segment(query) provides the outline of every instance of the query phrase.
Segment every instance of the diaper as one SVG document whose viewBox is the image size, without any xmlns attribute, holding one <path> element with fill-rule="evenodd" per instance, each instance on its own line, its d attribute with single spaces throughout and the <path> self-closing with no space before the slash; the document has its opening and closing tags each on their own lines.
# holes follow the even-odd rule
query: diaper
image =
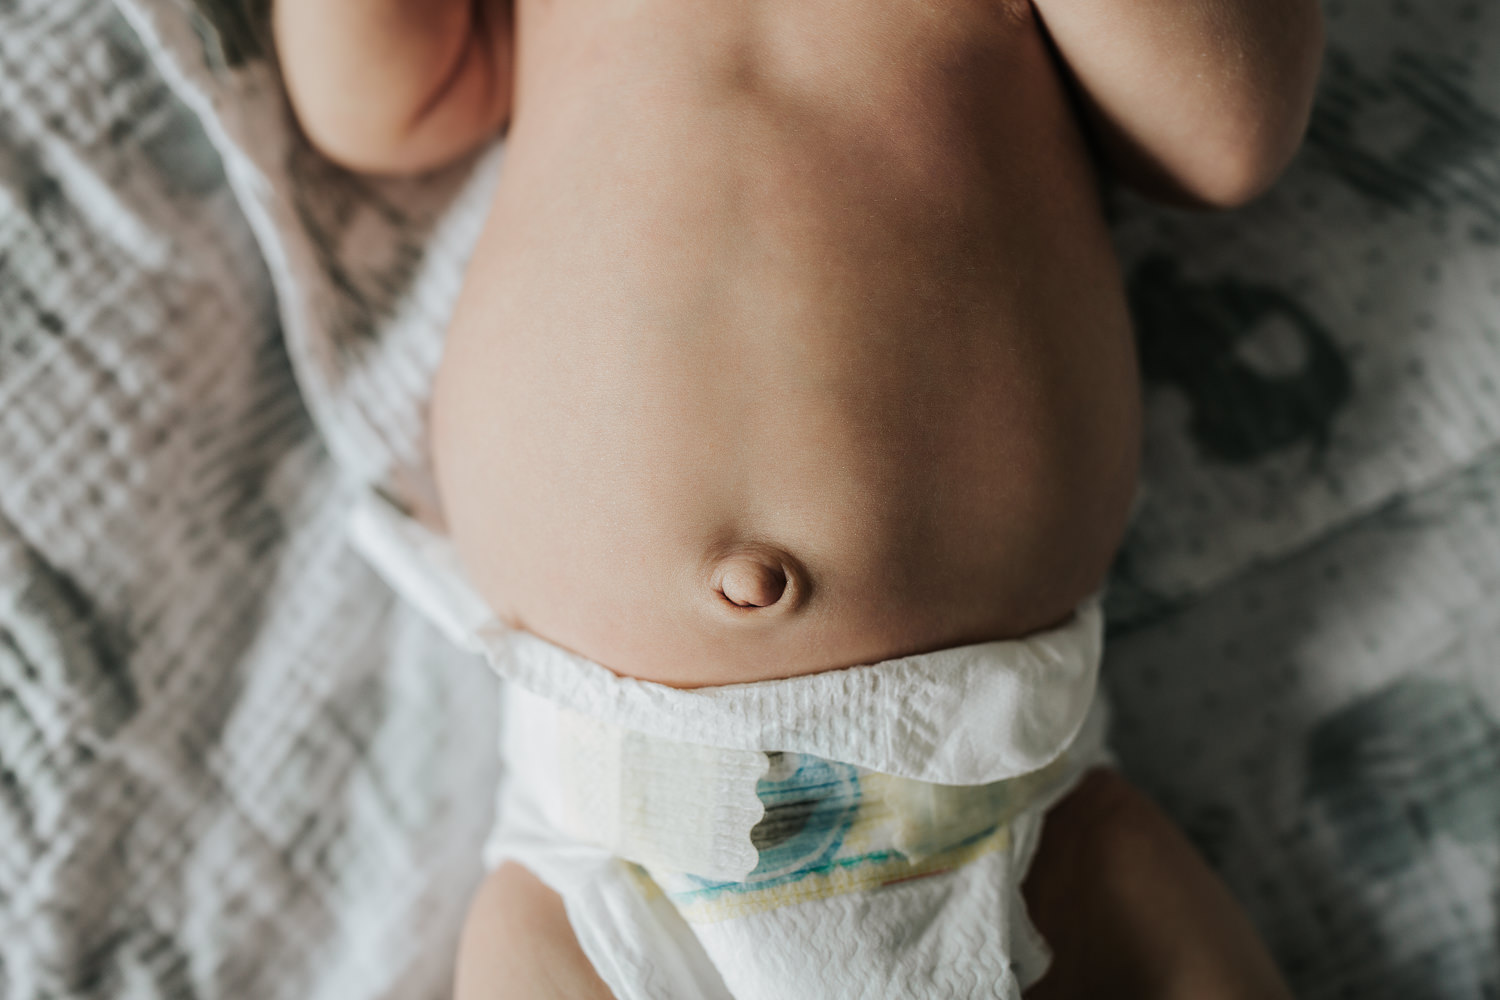
<svg viewBox="0 0 1500 1000">
<path fill-rule="evenodd" d="M 788 679 L 685 690 L 629 679 L 527 633 L 504 629 L 464 581 L 447 541 L 374 496 L 354 514 L 352 539 L 383 575 L 457 642 L 481 655 L 503 679 L 502 784 L 485 863 L 520 862 L 561 896 L 581 947 L 619 1000 L 985 997 L 1014 1000 L 1046 970 L 1050 954 L 1027 918 L 1020 888 L 1038 841 L 1045 812 L 1091 768 L 1107 761 L 1104 705 L 1096 690 L 1103 628 L 1097 597 L 1086 601 L 1063 626 L 1022 639 L 989 642 Z"/>
</svg>

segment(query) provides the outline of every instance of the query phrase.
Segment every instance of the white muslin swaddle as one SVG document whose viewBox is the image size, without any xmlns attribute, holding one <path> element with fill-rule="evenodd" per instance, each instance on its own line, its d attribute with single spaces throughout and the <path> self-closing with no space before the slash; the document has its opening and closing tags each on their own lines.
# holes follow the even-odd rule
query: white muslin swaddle
<svg viewBox="0 0 1500 1000">
<path fill-rule="evenodd" d="M 990 642 L 782 680 L 683 690 L 623 677 L 539 638 L 502 627 L 463 579 L 448 542 L 374 496 L 355 513 L 352 539 L 383 575 L 458 642 L 483 655 L 506 683 L 501 744 L 505 773 L 485 862 L 519 861 L 561 895 L 583 951 L 620 1000 L 753 1000 L 958 997 L 1015 999 L 1047 969 L 1048 952 L 1027 918 L 1020 887 L 1038 840 L 1045 811 L 1090 768 L 1106 761 L 1104 708 L 1096 689 L 1103 628 L 1097 599 L 1089 599 L 1063 626 L 1022 639 Z"/>
</svg>

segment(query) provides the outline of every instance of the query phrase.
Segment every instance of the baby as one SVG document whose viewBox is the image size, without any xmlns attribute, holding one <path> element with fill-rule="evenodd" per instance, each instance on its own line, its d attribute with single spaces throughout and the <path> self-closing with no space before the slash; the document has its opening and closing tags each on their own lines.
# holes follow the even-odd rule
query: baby
<svg viewBox="0 0 1500 1000">
<path fill-rule="evenodd" d="M 1304 130 L 1322 37 L 1314 0 L 611 0 L 281 0 L 275 11 L 278 46 L 293 103 L 309 138 L 331 158 L 359 171 L 406 174 L 440 166 L 509 127 L 503 172 L 450 329 L 432 400 L 432 449 L 446 527 L 471 584 L 498 619 L 623 676 L 682 689 L 770 681 L 1063 628 L 1098 589 L 1123 532 L 1136 486 L 1140 410 L 1129 318 L 1098 195 L 1100 165 L 1149 195 L 1189 204 L 1231 207 L 1259 193 L 1285 165 Z M 1027 904 L 1056 961 L 1028 996 L 1280 997 L 1274 969 L 1226 893 L 1168 823 L 1112 772 L 1094 772 L 1053 808 L 1026 883 Z M 576 942 L 556 894 L 512 863 L 491 873 L 472 912 L 457 976 L 462 997 L 609 996 Z"/>
</svg>

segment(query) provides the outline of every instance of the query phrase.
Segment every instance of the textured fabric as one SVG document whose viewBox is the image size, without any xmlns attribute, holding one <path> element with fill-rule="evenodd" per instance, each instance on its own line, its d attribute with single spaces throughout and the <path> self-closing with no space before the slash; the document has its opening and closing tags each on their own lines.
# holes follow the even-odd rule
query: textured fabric
<svg viewBox="0 0 1500 1000">
<path fill-rule="evenodd" d="M 369 481 L 396 491 L 419 463 L 425 383 L 499 157 L 495 152 L 419 182 L 369 182 L 325 165 L 295 134 L 265 41 L 266 0 L 117 0 L 141 44 L 100 0 L 12 0 L 0 6 L 0 989 L 8 997 L 440 997 L 490 789 L 487 693 L 468 694 L 473 672 L 401 608 L 340 543 L 342 508 Z M 1112 581 L 1104 681 L 1117 707 L 1119 752 L 1130 774 L 1163 800 L 1246 902 L 1301 997 L 1497 997 L 1500 706 L 1493 649 L 1500 626 L 1500 451 L 1500 8 L 1470 0 L 1328 0 L 1330 51 L 1307 148 L 1284 181 L 1255 207 L 1216 217 L 1120 203 L 1117 224 L 1147 378 L 1147 497 Z"/>
<path fill-rule="evenodd" d="M 108 3 L 85 0 L 21 0 L 0 5 L 0 998 L 258 998 L 437 997 L 450 970 L 452 937 L 478 873 L 477 852 L 491 811 L 493 696 L 483 677 L 400 604 L 343 541 L 350 490 L 314 429 L 294 383 L 261 257 L 199 124 L 167 88 L 128 27 Z"/>
<path fill-rule="evenodd" d="M 1286 560 L 1249 572 L 1182 611 L 1120 638 L 1108 648 L 1107 685 L 1113 693 L 1115 749 L 1239 892 L 1302 998 L 1489 998 L 1500 994 L 1497 906 L 1500 901 L 1500 593 L 1500 455 L 1492 454 L 1470 468 L 1388 506 Z"/>
</svg>

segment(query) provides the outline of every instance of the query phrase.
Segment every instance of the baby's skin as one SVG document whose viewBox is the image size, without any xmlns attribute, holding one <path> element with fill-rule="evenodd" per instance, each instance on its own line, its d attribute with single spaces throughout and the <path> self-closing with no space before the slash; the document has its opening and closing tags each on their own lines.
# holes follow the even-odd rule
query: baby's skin
<svg viewBox="0 0 1500 1000">
<path fill-rule="evenodd" d="M 680 686 L 734 683 L 806 673 L 1043 629 L 1061 622 L 1099 585 L 1119 542 L 1135 488 L 1140 410 L 1129 321 L 1099 198 L 1099 164 L 1146 194 L 1191 204 L 1232 207 L 1261 191 L 1285 165 L 1304 129 L 1322 39 L 1313 0 L 547 0 L 280 0 L 275 10 L 278 45 L 292 100 L 307 134 L 329 157 L 360 171 L 409 174 L 446 163 L 508 127 L 507 149 L 490 217 L 469 268 L 433 394 L 432 442 L 446 527 L 473 582 L 501 618 L 625 674 Z M 1042 930 L 1064 942 L 1047 868 L 1061 838 L 1098 848 L 1096 908 L 1077 902 L 1065 923 L 1121 931 L 1112 940 L 1145 973 L 1139 995 L 1114 980 L 1109 996 L 1275 996 L 1280 986 L 1242 917 L 1179 835 L 1127 786 L 1090 813 L 1087 794 L 1063 805 L 1028 885 Z M 551 895 L 524 871 L 502 867 L 479 894 L 459 974 L 464 996 L 603 995 Z M 1223 973 L 1185 989 L 1164 969 L 1168 922 L 1200 965 Z M 1152 906 L 1139 873 L 1146 870 L 1205 891 L 1175 907 Z M 1058 968 L 1037 990 L 1053 994 L 1087 979 L 1060 946 Z"/>
</svg>

